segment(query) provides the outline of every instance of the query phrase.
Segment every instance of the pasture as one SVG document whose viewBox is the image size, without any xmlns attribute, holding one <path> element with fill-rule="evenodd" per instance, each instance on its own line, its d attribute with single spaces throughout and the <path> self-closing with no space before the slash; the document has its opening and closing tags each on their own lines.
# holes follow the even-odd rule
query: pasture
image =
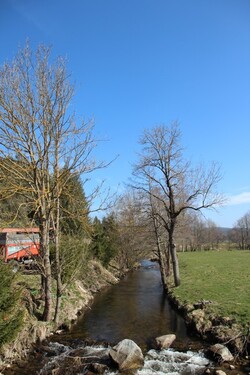
<svg viewBox="0 0 250 375">
<path fill-rule="evenodd" d="M 209 311 L 219 316 L 234 318 L 239 323 L 245 327 L 250 326 L 250 251 L 246 250 L 242 251 L 238 250 L 224 250 L 222 251 L 182 252 L 178 254 L 179 258 L 180 267 L 181 285 L 173 290 L 175 296 L 183 303 L 189 303 L 193 304 L 203 299 L 213 302 L 207 306 Z"/>
</svg>

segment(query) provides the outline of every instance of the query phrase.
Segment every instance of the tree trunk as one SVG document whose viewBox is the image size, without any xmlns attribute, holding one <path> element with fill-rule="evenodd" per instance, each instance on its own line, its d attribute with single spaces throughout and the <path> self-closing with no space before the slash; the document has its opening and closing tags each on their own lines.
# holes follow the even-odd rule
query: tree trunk
<svg viewBox="0 0 250 375">
<path fill-rule="evenodd" d="M 59 317 L 61 306 L 62 288 L 61 278 L 60 277 L 57 281 L 57 287 L 56 302 L 54 318 L 54 321 L 57 325 L 59 322 Z"/>
<path fill-rule="evenodd" d="M 152 204 L 152 202 L 151 202 L 153 225 L 156 242 L 158 256 L 160 269 L 161 277 L 162 282 L 164 290 L 167 291 L 168 289 L 168 279 L 167 279 L 169 272 L 167 255 L 162 248 L 161 243 L 159 232 L 159 227 L 158 229 L 157 221 L 154 215 Z"/>
<path fill-rule="evenodd" d="M 180 285 L 179 265 L 177 254 L 176 251 L 176 247 L 175 245 L 171 240 L 169 244 L 170 250 L 169 248 L 170 252 L 172 261 L 173 268 L 174 282 L 176 287 Z"/>
<path fill-rule="evenodd" d="M 161 249 L 158 249 L 158 256 L 160 269 L 161 277 L 162 282 L 164 290 L 167 291 L 168 289 L 167 273 L 166 266 L 166 261 L 165 257 L 162 253 Z"/>
<path fill-rule="evenodd" d="M 61 271 L 62 273 L 60 258 L 60 188 L 59 157 L 59 153 L 60 133 L 60 128 L 57 127 L 55 134 L 55 162 L 54 171 L 56 187 L 55 206 L 55 221 L 53 222 L 54 226 L 55 240 L 55 257 L 56 279 L 57 285 L 56 302 L 54 318 L 54 322 L 57 324 L 59 321 L 60 308 L 61 304 L 62 290 L 62 286 Z"/>
<path fill-rule="evenodd" d="M 44 281 L 44 290 L 45 300 L 44 298 L 45 304 L 43 314 L 43 320 L 46 321 L 50 321 L 51 317 L 52 302 L 51 287 L 52 283 L 51 268 L 49 248 L 49 229 L 46 227 L 49 226 L 43 223 L 40 227 L 41 237 L 41 250 L 43 258 L 44 274 L 43 283 Z"/>
<path fill-rule="evenodd" d="M 60 251 L 59 230 L 59 199 L 56 200 L 58 201 L 57 206 L 56 222 L 55 235 L 55 253 L 56 251 L 55 258 L 56 277 L 57 289 L 56 298 L 56 302 L 54 318 L 54 322 L 57 323 L 59 322 L 59 316 L 61 303 L 62 291 L 63 287 L 62 285 L 61 272 L 60 255 Z"/>
<path fill-rule="evenodd" d="M 48 254 L 45 255 L 44 259 L 45 279 L 45 303 L 43 315 L 43 320 L 46 321 L 50 321 L 51 319 L 52 300 L 51 291 L 52 278 L 51 275 L 51 267 L 50 260 Z"/>
</svg>

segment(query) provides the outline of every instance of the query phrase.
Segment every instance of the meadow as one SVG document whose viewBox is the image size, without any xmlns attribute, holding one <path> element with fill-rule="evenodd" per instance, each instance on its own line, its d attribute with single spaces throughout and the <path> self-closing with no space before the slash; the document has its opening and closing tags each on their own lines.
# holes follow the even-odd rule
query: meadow
<svg viewBox="0 0 250 375">
<path fill-rule="evenodd" d="M 221 251 L 184 252 L 179 254 L 181 284 L 178 288 L 174 288 L 174 295 L 183 303 L 188 303 L 193 304 L 202 300 L 207 300 L 213 302 L 207 306 L 209 311 L 219 316 L 234 318 L 239 323 L 245 327 L 250 327 L 250 251 L 246 250 L 242 251 L 238 250 L 225 250 Z"/>
</svg>

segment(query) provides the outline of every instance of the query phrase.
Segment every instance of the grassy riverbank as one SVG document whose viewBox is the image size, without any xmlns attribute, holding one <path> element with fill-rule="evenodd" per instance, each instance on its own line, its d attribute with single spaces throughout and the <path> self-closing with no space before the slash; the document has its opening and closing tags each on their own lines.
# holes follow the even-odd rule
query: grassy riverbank
<svg viewBox="0 0 250 375">
<path fill-rule="evenodd" d="M 84 278 L 75 280 L 68 284 L 63 293 L 59 324 L 57 326 L 52 322 L 44 322 L 39 320 L 42 310 L 42 302 L 39 297 L 40 293 L 40 288 L 41 276 L 37 274 L 25 274 L 21 272 L 16 275 L 16 285 L 20 288 L 21 294 L 19 303 L 19 307 L 22 312 L 22 324 L 15 333 L 15 339 L 0 345 L 0 373 L 9 364 L 26 357 L 37 341 L 42 341 L 56 331 L 61 324 L 68 326 L 77 319 L 79 311 L 88 307 L 95 293 L 105 287 L 114 284 L 118 282 L 118 278 L 108 271 L 97 261 L 89 261 L 84 271 Z M 53 282 L 52 293 L 55 293 L 55 282 Z"/>
<path fill-rule="evenodd" d="M 246 328 L 250 325 L 250 296 L 249 292 L 250 280 L 250 251 L 242 251 L 237 250 L 233 251 L 220 251 L 190 252 L 180 253 L 179 256 L 181 280 L 181 285 L 173 290 L 174 296 L 179 300 L 181 304 L 194 304 L 202 300 L 212 301 L 206 307 L 206 311 L 217 316 L 228 317 L 236 320 L 236 322 Z"/>
</svg>

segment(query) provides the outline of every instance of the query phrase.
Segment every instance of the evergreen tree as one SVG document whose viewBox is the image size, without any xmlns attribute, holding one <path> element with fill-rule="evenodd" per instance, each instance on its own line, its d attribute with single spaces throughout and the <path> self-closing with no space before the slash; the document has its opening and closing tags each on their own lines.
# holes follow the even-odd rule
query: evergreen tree
<svg viewBox="0 0 250 375">
<path fill-rule="evenodd" d="M 92 248 L 92 252 L 93 256 L 100 260 L 103 265 L 107 267 L 112 258 L 114 258 L 117 252 L 117 235 L 118 237 L 117 226 L 114 217 L 111 215 L 107 216 L 109 217 L 103 218 L 101 222 L 96 216 L 93 223 Z"/>
<path fill-rule="evenodd" d="M 89 210 L 86 198 L 80 178 L 80 176 L 76 174 L 72 174 L 69 178 L 67 184 L 63 187 L 60 199 L 61 214 L 60 223 L 61 233 L 69 235 L 86 236 L 90 229 L 90 225 L 88 215 Z"/>
</svg>

